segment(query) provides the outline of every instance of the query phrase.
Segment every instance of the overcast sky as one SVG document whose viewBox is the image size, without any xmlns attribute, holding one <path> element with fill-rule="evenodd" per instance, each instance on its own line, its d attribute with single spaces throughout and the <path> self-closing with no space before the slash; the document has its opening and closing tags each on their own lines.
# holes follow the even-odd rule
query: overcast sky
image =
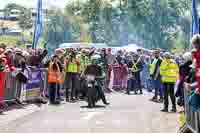
<svg viewBox="0 0 200 133">
<path fill-rule="evenodd" d="M 6 5 L 9 3 L 15 3 L 28 7 L 35 8 L 37 4 L 37 0 L 0 0 L 0 9 L 3 9 L 5 6 Z M 57 6 L 62 8 L 66 7 L 64 6 L 71 1 L 73 0 L 43 0 L 43 4 L 44 6 L 42 7 L 47 8 L 48 8 L 52 6 Z"/>
</svg>

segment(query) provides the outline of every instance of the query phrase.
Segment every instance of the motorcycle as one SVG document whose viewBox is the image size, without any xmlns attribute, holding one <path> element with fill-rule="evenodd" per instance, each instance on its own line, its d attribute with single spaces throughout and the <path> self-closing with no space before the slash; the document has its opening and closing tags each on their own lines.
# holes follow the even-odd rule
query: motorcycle
<svg viewBox="0 0 200 133">
<path fill-rule="evenodd" d="M 97 79 L 99 79 L 93 75 L 88 75 L 86 76 L 87 86 L 87 98 L 88 106 L 89 108 L 93 108 L 95 107 L 97 102 L 101 99 L 98 89 L 98 83 Z"/>
</svg>

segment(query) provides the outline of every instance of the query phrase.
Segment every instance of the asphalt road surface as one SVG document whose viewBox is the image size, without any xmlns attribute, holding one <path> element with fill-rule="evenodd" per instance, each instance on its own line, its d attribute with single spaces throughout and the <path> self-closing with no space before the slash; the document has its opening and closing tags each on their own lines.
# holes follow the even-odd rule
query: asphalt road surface
<svg viewBox="0 0 200 133">
<path fill-rule="evenodd" d="M 131 133 L 176 133 L 178 129 L 178 114 L 174 113 L 164 113 L 160 112 L 161 107 L 162 109 L 162 104 L 154 103 L 149 101 L 149 98 L 151 98 L 150 94 L 136 95 L 130 95 L 130 96 L 120 93 L 115 93 L 113 94 L 108 94 L 107 99 L 112 104 L 104 108 L 101 101 L 98 102 L 99 107 L 94 109 L 88 109 L 81 106 L 87 105 L 86 102 L 70 103 L 62 103 L 61 105 L 57 106 L 46 105 L 36 110 L 29 114 L 20 117 L 16 117 L 17 116 L 24 112 L 23 110 L 19 110 L 16 112 L 12 111 L 11 115 L 6 114 L 0 117 L 0 132 L 3 133 L 68 133 Z M 15 117 L 17 118 L 16 119 L 8 121 L 9 117 Z"/>
</svg>

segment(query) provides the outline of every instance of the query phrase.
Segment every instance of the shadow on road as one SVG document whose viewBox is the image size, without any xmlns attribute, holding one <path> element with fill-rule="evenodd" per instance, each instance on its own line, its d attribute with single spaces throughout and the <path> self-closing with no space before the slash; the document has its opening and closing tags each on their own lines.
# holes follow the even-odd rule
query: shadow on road
<svg viewBox="0 0 200 133">
<path fill-rule="evenodd" d="M 92 109 L 97 108 L 106 108 L 106 106 L 101 105 L 97 105 Z M 80 108 L 86 108 L 90 109 L 89 106 L 80 106 Z"/>
</svg>

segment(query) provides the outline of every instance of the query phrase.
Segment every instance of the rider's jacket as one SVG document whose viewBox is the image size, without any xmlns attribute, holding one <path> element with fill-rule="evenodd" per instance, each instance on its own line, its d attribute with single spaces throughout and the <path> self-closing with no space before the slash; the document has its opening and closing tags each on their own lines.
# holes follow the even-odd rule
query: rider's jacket
<svg viewBox="0 0 200 133">
<path fill-rule="evenodd" d="M 86 75 L 92 75 L 97 76 L 95 77 L 102 76 L 103 75 L 103 71 L 101 66 L 93 64 L 89 65 L 88 65 L 85 70 L 84 73 Z"/>
</svg>

